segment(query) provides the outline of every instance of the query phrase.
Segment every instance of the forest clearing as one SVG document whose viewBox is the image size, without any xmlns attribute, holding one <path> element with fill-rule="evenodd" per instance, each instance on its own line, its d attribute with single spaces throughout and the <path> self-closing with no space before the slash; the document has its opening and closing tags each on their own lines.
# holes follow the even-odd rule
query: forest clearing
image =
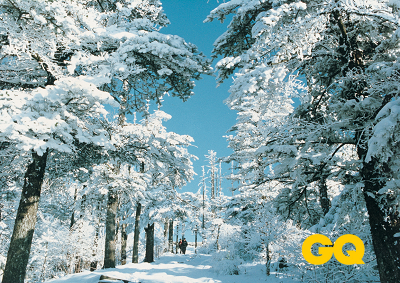
<svg viewBox="0 0 400 283">
<path fill-rule="evenodd" d="M 50 283 L 73 283 L 77 282 L 86 283 L 98 283 L 101 275 L 111 278 L 116 278 L 126 280 L 130 283 L 134 283 L 139 282 L 144 283 L 171 282 L 184 283 L 188 282 L 199 283 L 210 283 L 225 282 L 229 283 L 240 282 L 265 282 L 265 271 L 262 263 L 251 265 L 244 267 L 241 275 L 231 275 L 219 274 L 212 269 L 212 263 L 211 255 L 195 255 L 193 246 L 189 246 L 188 254 L 184 255 L 180 254 L 164 254 L 153 263 L 128 264 L 123 266 L 119 266 L 114 269 L 100 270 L 91 273 L 85 272 L 66 276 L 62 278 L 48 281 Z M 288 283 L 297 282 L 290 279 L 286 274 L 274 274 L 267 282 L 278 283 Z"/>
</svg>

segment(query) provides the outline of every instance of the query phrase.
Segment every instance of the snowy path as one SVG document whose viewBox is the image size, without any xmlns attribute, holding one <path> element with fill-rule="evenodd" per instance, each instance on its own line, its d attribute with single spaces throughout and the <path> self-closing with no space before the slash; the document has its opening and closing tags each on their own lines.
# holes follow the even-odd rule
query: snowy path
<svg viewBox="0 0 400 283">
<path fill-rule="evenodd" d="M 52 283 L 98 283 L 100 275 L 105 275 L 111 277 L 127 280 L 131 282 L 152 283 L 170 282 L 185 283 L 201 283 L 205 282 L 210 283 L 218 282 L 225 283 L 242 283 L 247 282 L 256 283 L 260 282 L 283 283 L 296 282 L 286 278 L 278 278 L 273 275 L 266 277 L 263 269 L 260 265 L 256 266 L 249 266 L 243 274 L 239 275 L 220 275 L 212 269 L 213 262 L 210 255 L 195 255 L 193 251 L 193 247 L 188 247 L 187 255 L 175 254 L 165 254 L 159 258 L 153 263 L 128 264 L 123 266 L 119 266 L 113 269 L 102 270 L 98 270 L 94 272 L 85 272 L 66 276 L 59 279 L 55 279 L 45 282 Z"/>
</svg>

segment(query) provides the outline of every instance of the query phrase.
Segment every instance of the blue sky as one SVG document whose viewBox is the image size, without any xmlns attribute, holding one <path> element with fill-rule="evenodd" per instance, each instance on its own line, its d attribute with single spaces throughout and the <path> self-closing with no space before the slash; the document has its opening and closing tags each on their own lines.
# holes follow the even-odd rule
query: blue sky
<svg viewBox="0 0 400 283">
<path fill-rule="evenodd" d="M 162 110 L 171 115 L 172 119 L 164 124 L 168 131 L 172 131 L 177 133 L 190 135 L 194 138 L 196 147 L 192 147 L 188 150 L 193 154 L 197 156 L 200 160 L 194 162 L 194 169 L 198 175 L 190 184 L 183 188 L 183 191 L 197 191 L 201 173 L 201 166 L 207 164 L 204 155 L 208 154 L 208 150 L 213 150 L 217 152 L 217 157 L 228 156 L 232 151 L 226 147 L 228 144 L 223 136 L 226 135 L 229 128 L 235 124 L 236 118 L 235 112 L 229 109 L 223 102 L 229 95 L 228 91 L 231 80 L 228 80 L 216 89 L 216 84 L 215 77 L 209 76 L 204 76 L 202 80 L 196 82 L 196 86 L 194 90 L 195 95 L 185 102 L 173 97 L 165 97 Z M 168 27 L 162 29 L 161 32 L 165 34 L 173 34 L 181 36 L 186 41 L 195 44 L 207 57 L 211 57 L 214 42 L 226 29 L 228 22 L 222 24 L 218 21 L 207 23 L 202 23 L 212 9 L 216 8 L 220 4 L 215 0 L 172 0 L 162 1 L 164 10 L 171 23 Z M 227 188 L 230 184 L 226 183 L 223 185 L 225 194 L 230 194 Z M 230 166 L 226 165 L 222 167 L 226 174 Z"/>
</svg>

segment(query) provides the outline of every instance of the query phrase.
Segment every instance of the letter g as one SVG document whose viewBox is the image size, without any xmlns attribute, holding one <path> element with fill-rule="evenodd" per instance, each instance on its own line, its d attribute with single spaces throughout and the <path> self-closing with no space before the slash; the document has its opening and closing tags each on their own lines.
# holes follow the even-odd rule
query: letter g
<svg viewBox="0 0 400 283">
<path fill-rule="evenodd" d="M 302 245 L 302 253 L 305 260 L 311 264 L 318 265 L 324 264 L 330 260 L 334 252 L 333 247 L 319 247 L 318 252 L 321 256 L 316 256 L 312 254 L 311 250 L 312 246 L 316 243 L 319 243 L 323 245 L 332 245 L 332 244 L 331 240 L 327 237 L 323 235 L 319 234 L 315 234 L 306 238 Z"/>
</svg>

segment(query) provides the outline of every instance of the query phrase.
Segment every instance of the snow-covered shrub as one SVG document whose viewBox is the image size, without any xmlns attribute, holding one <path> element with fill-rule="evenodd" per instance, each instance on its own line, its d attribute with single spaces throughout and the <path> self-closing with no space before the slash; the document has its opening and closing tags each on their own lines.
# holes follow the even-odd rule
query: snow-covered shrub
<svg viewBox="0 0 400 283">
<path fill-rule="evenodd" d="M 27 282 L 41 282 L 47 279 L 62 276 L 67 273 L 68 265 L 67 253 L 71 250 L 69 239 L 69 232 L 67 227 L 65 227 L 61 221 L 51 215 L 45 215 L 40 212 L 36 230 L 32 246 L 32 250 L 27 269 Z"/>
<path fill-rule="evenodd" d="M 225 213 L 225 219 L 215 219 L 210 225 L 206 244 L 199 249 L 200 253 L 206 252 L 213 254 L 213 258 L 215 262 L 214 270 L 219 273 L 228 274 L 238 274 L 240 271 L 240 265 L 257 262 L 267 263 L 267 250 L 269 254 L 270 271 L 274 271 L 274 262 L 278 262 L 281 257 L 285 258 L 287 264 L 290 268 L 285 271 L 294 274 L 300 278 L 301 274 L 296 266 L 300 263 L 304 263 L 301 253 L 301 243 L 310 233 L 299 228 L 290 221 L 286 221 L 279 215 L 274 215 L 275 209 L 272 202 L 265 202 L 265 194 L 270 193 L 266 190 L 255 193 L 251 198 L 244 201 L 243 196 L 238 195 L 231 199 Z"/>
<path fill-rule="evenodd" d="M 238 239 L 240 236 L 240 227 L 238 226 L 225 223 L 222 219 L 214 219 L 204 232 L 206 241 L 199 249 L 200 253 L 209 253 L 220 250 L 230 249 L 233 244 L 238 241 Z"/>
<path fill-rule="evenodd" d="M 319 221 L 321 222 L 310 229 L 312 232 L 326 235 L 334 243 L 337 238 L 346 234 L 353 234 L 357 236 L 364 242 L 365 250 L 363 260 L 365 264 L 345 265 L 337 261 L 334 256 L 326 263 L 322 265 L 313 265 L 306 263 L 304 269 L 304 282 L 314 282 L 323 279 L 329 282 L 335 283 L 344 282 L 377 282 L 379 279 L 375 254 L 373 248 L 365 201 L 362 192 L 361 184 L 346 186 L 339 196 L 335 197 L 332 201 L 332 206 L 329 212 Z M 350 245 L 348 249 L 353 249 Z"/>
<path fill-rule="evenodd" d="M 216 251 L 212 256 L 213 262 L 214 262 L 213 269 L 216 272 L 220 274 L 231 275 L 238 275 L 239 273 L 239 267 L 240 265 L 243 261 L 238 257 L 236 253 L 226 250 Z"/>
</svg>

